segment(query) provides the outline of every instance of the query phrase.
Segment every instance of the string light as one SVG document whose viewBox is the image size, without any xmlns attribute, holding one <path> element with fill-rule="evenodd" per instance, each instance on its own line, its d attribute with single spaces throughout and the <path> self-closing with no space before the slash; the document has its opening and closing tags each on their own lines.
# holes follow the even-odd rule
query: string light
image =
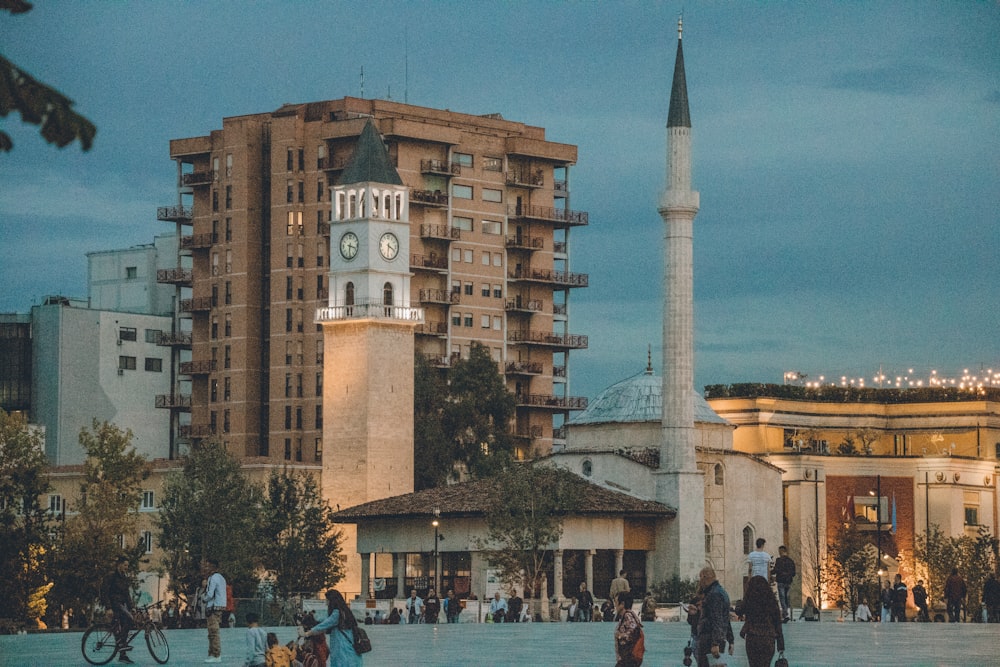
<svg viewBox="0 0 1000 667">
<path fill-rule="evenodd" d="M 929 370 L 926 376 L 916 373 L 914 368 L 908 368 L 905 374 L 897 374 L 886 372 L 881 367 L 871 377 L 871 381 L 874 386 L 880 388 L 908 389 L 933 388 L 956 388 L 973 392 L 989 388 L 1000 387 L 1000 369 L 983 368 L 977 373 L 971 372 L 969 368 L 963 368 L 961 372 L 954 375 L 942 374 L 936 369 Z M 785 371 L 784 376 L 784 383 L 816 389 L 827 386 L 866 388 L 866 380 L 865 376 L 853 377 L 841 374 L 838 381 L 828 381 L 824 375 L 814 376 L 818 379 L 811 379 L 809 375 L 798 371 Z"/>
</svg>

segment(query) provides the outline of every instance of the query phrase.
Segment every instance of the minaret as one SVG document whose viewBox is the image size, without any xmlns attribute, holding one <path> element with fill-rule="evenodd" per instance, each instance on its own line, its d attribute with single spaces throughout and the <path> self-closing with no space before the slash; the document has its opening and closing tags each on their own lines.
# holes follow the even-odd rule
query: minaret
<svg viewBox="0 0 1000 667">
<path fill-rule="evenodd" d="M 677 48 L 667 123 L 666 185 L 660 199 L 658 211 L 665 225 L 664 274 L 662 408 L 660 465 L 657 481 L 657 500 L 677 509 L 678 515 L 669 528 L 662 566 L 666 568 L 664 575 L 678 574 L 682 578 L 696 578 L 698 572 L 705 564 L 704 539 L 704 497 L 703 478 L 696 465 L 694 415 L 693 221 L 699 209 L 699 194 L 691 188 L 691 130 L 682 47 L 682 20 L 678 19 Z"/>
<path fill-rule="evenodd" d="M 414 473 L 413 427 L 414 361 L 414 329 L 423 319 L 422 308 L 410 308 L 409 236 L 409 190 L 402 182 L 371 119 L 361 132 L 352 158 L 332 192 L 329 306 L 317 310 L 316 318 L 324 331 L 323 392 L 322 494 L 334 508 L 342 508 L 413 491 Z M 340 590 L 349 598 L 368 590 L 368 554 L 356 554 L 356 525 L 339 526 L 344 535 L 343 552 L 347 557 L 347 571 Z"/>
</svg>

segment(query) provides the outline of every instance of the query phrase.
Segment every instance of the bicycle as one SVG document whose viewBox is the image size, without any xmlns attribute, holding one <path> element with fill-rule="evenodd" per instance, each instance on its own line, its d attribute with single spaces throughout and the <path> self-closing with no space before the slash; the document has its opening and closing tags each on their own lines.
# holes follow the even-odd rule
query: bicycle
<svg viewBox="0 0 1000 667">
<path fill-rule="evenodd" d="M 94 665 L 104 665 L 114 659 L 121 651 L 116 639 L 117 621 L 95 623 L 88 628 L 82 637 L 81 648 L 84 657 L 87 662 Z M 148 611 L 150 608 L 160 606 L 158 602 L 138 609 L 134 612 L 135 628 L 128 633 L 127 646 L 131 649 L 131 643 L 139 634 L 143 632 L 147 647 L 153 659 L 159 664 L 165 664 L 169 659 L 169 646 L 166 638 L 162 631 L 152 620 Z"/>
</svg>

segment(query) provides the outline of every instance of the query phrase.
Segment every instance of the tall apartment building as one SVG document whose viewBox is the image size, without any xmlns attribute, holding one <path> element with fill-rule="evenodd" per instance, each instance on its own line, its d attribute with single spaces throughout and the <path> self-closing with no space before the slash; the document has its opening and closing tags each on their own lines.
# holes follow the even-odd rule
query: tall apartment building
<svg viewBox="0 0 1000 667">
<path fill-rule="evenodd" d="M 424 310 L 426 320 L 417 327 L 415 349 L 441 369 L 469 353 L 473 340 L 488 346 L 517 398 L 517 422 L 511 425 L 521 457 L 549 451 L 563 442 L 562 426 L 571 410 L 585 408 L 586 399 L 569 395 L 569 357 L 572 350 L 587 348 L 587 338 L 569 331 L 570 291 L 587 285 L 588 275 L 570 272 L 571 230 L 588 223 L 587 214 L 570 209 L 570 168 L 577 160 L 576 146 L 546 141 L 544 129 L 506 120 L 497 115 L 476 116 L 385 101 L 350 98 L 285 106 L 273 112 L 226 118 L 210 135 L 170 141 L 170 152 L 177 165 L 178 204 L 158 209 L 158 219 L 173 223 L 181 239 L 176 268 L 160 271 L 159 281 L 176 285 L 178 309 L 170 337 L 177 372 L 172 394 L 157 404 L 171 411 L 173 451 L 185 442 L 215 435 L 240 456 L 319 464 L 322 456 L 323 333 L 313 314 L 328 302 L 330 259 L 341 247 L 331 248 L 331 189 L 350 160 L 366 122 L 372 118 L 409 193 L 411 304 Z"/>
</svg>

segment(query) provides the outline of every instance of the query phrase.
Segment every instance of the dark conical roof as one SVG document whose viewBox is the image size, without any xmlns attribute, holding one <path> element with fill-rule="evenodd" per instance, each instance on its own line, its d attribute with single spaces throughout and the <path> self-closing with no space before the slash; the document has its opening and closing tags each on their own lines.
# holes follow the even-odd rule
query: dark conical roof
<svg viewBox="0 0 1000 667">
<path fill-rule="evenodd" d="M 669 108 L 667 127 L 691 127 L 682 47 L 682 41 L 679 37 L 678 41 Z"/>
<path fill-rule="evenodd" d="M 353 156 L 343 171 L 339 180 L 339 185 L 369 182 L 397 185 L 404 185 L 396 169 L 391 162 L 389 155 L 373 121 L 369 119 L 359 137 Z"/>
</svg>

